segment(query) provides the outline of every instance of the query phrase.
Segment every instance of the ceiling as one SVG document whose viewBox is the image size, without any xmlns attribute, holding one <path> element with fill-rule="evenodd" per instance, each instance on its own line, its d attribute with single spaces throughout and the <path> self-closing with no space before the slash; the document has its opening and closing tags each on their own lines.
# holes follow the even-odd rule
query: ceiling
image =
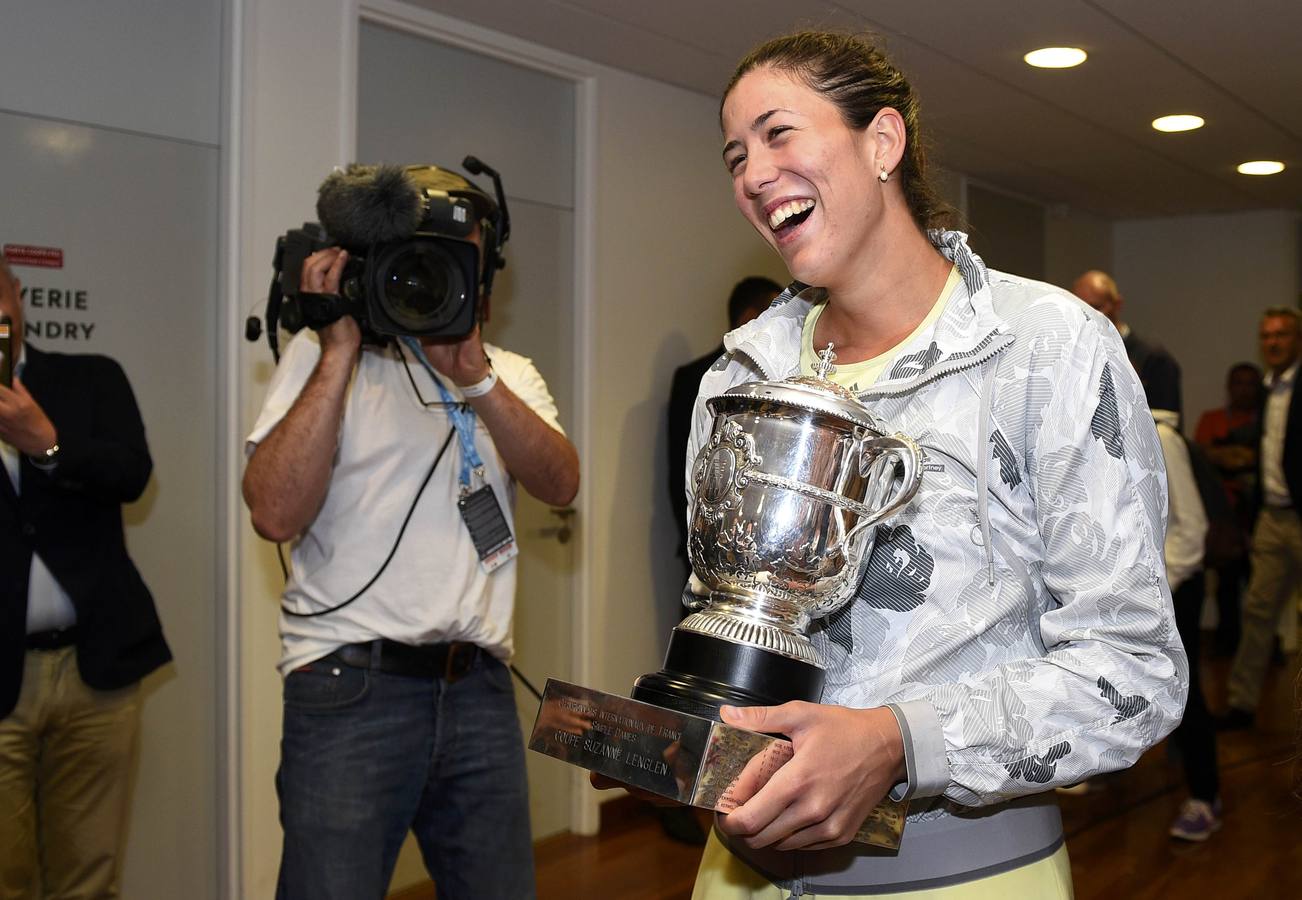
<svg viewBox="0 0 1302 900">
<path fill-rule="evenodd" d="M 759 41 L 803 26 L 866 28 L 878 34 L 918 92 L 935 162 L 985 184 L 1043 202 L 1119 219 L 1302 207 L 1302 4 L 1295 0 L 985 0 L 432 0 L 413 0 L 417 5 L 583 58 L 717 97 L 738 59 Z M 1085 65 L 1069 70 L 1035 70 L 1022 62 L 1023 53 L 1042 46 L 1078 46 L 1091 54 Z M 1179 112 L 1197 113 L 1208 124 L 1195 132 L 1165 135 L 1150 128 L 1154 117 Z M 1237 163 L 1258 159 L 1282 160 L 1289 168 L 1275 176 L 1239 176 Z"/>
</svg>

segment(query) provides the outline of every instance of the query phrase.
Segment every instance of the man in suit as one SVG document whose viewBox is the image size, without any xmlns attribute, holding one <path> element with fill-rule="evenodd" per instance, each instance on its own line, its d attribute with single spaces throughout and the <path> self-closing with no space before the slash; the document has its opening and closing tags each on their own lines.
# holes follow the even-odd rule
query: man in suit
<svg viewBox="0 0 1302 900">
<path fill-rule="evenodd" d="M 24 343 L 21 285 L 0 257 L 0 312 L 12 321 L 13 388 L 0 385 L 0 653 L 0 897 L 116 896 L 138 727 L 138 681 L 171 658 L 149 592 L 126 553 L 120 506 L 139 497 L 153 468 L 135 398 L 120 366 L 105 357 L 44 353 Z"/>
<path fill-rule="evenodd" d="M 678 554 L 684 565 L 688 567 L 685 480 L 686 454 L 693 409 L 702 377 L 725 351 L 721 343 L 716 349 L 676 369 L 673 376 L 668 412 L 669 489 L 674 517 L 679 533 Z M 728 301 L 729 330 L 733 330 L 757 317 L 769 306 L 782 289 L 776 282 L 762 276 L 753 276 L 742 279 L 734 286 Z"/>
<path fill-rule="evenodd" d="M 1072 286 L 1073 293 L 1107 317 L 1121 334 L 1127 354 L 1143 385 L 1151 409 L 1174 411 L 1182 419 L 1181 374 L 1179 365 L 1171 354 L 1160 344 L 1141 337 L 1122 320 L 1121 311 L 1124 300 L 1111 276 L 1101 270 L 1090 270 L 1079 276 Z"/>
<path fill-rule="evenodd" d="M 1267 367 L 1257 480 L 1258 512 L 1251 545 L 1251 576 L 1243 602 L 1240 640 L 1229 679 L 1229 710 L 1217 719 L 1217 728 L 1229 730 L 1251 727 L 1274 645 L 1274 638 L 1284 605 L 1292 598 L 1302 576 L 1302 526 L 1296 506 L 1302 498 L 1302 392 L 1295 391 L 1302 340 L 1298 309 L 1272 306 L 1263 313 L 1259 334 L 1262 357 Z"/>
</svg>

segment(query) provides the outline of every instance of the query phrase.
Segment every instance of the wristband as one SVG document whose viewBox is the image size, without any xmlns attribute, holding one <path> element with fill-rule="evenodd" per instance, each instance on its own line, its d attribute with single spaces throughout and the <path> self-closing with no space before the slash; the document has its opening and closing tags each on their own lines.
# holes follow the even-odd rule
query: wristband
<svg viewBox="0 0 1302 900">
<path fill-rule="evenodd" d="M 466 386 L 458 386 L 458 388 L 465 399 L 473 399 L 481 397 L 489 393 L 496 385 L 498 381 L 498 377 L 495 371 L 490 368 L 488 375 L 478 382 L 474 384 Z"/>
</svg>

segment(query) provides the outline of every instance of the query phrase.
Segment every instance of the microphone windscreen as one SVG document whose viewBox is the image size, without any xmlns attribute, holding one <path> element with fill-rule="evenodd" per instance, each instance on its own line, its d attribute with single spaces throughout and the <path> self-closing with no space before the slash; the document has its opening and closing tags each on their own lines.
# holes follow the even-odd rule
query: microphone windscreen
<svg viewBox="0 0 1302 900">
<path fill-rule="evenodd" d="M 333 172 L 320 186 L 317 207 L 319 220 L 331 237 L 345 246 L 362 246 L 393 241 L 408 237 L 416 231 L 424 215 L 424 205 L 421 192 L 401 167 L 351 165 L 346 170 Z"/>
</svg>

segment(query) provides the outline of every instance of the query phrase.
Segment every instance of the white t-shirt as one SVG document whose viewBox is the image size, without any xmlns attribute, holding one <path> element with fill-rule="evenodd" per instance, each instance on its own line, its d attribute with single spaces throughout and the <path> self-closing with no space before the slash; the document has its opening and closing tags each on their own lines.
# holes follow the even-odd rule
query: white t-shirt
<svg viewBox="0 0 1302 900">
<path fill-rule="evenodd" d="M 358 592 L 384 564 L 423 479 L 453 425 L 443 406 L 424 407 L 415 394 L 397 347 L 363 349 L 349 385 L 330 484 L 319 515 L 291 547 L 291 574 L 282 602 L 293 611 L 309 612 L 334 606 Z M 278 669 L 284 674 L 345 644 L 385 638 L 413 645 L 455 640 L 474 642 L 505 661 L 511 657 L 516 560 L 509 561 L 491 574 L 485 573 L 457 507 L 462 452 L 455 434 L 417 505 L 392 561 L 374 585 L 344 609 L 316 617 L 279 616 L 283 650 Z M 273 377 L 264 406 L 245 447 L 248 456 L 292 407 L 321 355 L 316 333 L 304 330 L 290 342 Z M 500 380 L 550 426 L 560 431 L 555 404 L 543 380 L 528 358 L 485 344 L 485 349 Z M 514 484 L 482 421 L 476 420 L 475 446 L 508 523 L 513 526 Z M 427 403 L 441 397 L 424 366 L 408 354 L 407 366 Z M 443 381 L 454 398 L 462 399 L 454 384 Z"/>
</svg>

